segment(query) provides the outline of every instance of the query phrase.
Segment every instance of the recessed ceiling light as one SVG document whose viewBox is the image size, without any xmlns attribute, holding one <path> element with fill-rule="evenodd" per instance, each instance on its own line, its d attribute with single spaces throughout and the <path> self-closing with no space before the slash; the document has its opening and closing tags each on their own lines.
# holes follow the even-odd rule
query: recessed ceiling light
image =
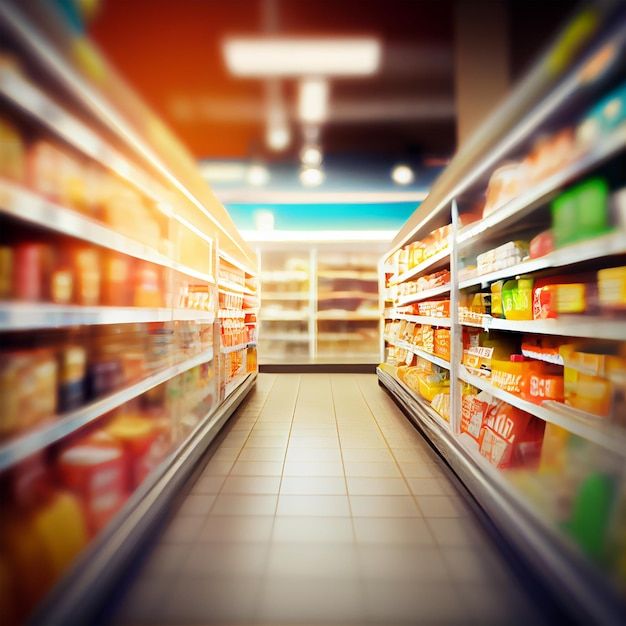
<svg viewBox="0 0 626 626">
<path fill-rule="evenodd" d="M 304 122 L 310 124 L 318 124 L 326 120 L 328 111 L 329 86 L 327 80 L 319 79 L 308 79 L 301 81 L 299 89 L 298 110 L 299 119 Z"/>
<path fill-rule="evenodd" d="M 308 166 L 317 166 L 321 165 L 322 161 L 322 152 L 318 146 L 305 146 L 301 152 L 301 157 L 302 163 Z"/>
<path fill-rule="evenodd" d="M 257 186 L 264 186 L 269 182 L 270 176 L 268 169 L 265 166 L 256 164 L 258 165 L 252 165 L 248 168 L 247 177 L 247 181 L 250 185 Z"/>
<path fill-rule="evenodd" d="M 396 184 L 401 185 L 408 185 L 414 181 L 414 174 L 412 170 L 408 165 L 401 164 L 394 167 L 391 174 L 392 179 Z"/>
<path fill-rule="evenodd" d="M 223 44 L 223 51 L 228 69 L 233 75 L 245 77 L 290 77 L 313 76 L 359 76 L 370 75 L 376 72 L 380 66 L 381 52 L 381 44 L 377 39 L 370 37 L 329 37 L 325 38 L 315 37 L 233 37 L 225 40 Z"/>
<path fill-rule="evenodd" d="M 276 151 L 284 150 L 289 144 L 291 139 L 291 135 L 288 126 L 280 124 L 281 125 L 270 125 L 267 130 L 266 135 L 266 141 L 269 148 Z"/>
<path fill-rule="evenodd" d="M 306 167 L 301 170 L 300 175 L 300 180 L 303 185 L 308 187 L 312 187 L 319 186 L 323 182 L 325 177 L 324 172 L 320 168 L 314 167 Z"/>
</svg>

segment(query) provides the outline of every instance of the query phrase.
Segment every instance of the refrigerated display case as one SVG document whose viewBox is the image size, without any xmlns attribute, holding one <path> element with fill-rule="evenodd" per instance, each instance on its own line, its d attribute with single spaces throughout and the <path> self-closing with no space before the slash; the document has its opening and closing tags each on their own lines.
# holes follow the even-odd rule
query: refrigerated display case
<svg viewBox="0 0 626 626">
<path fill-rule="evenodd" d="M 259 357 L 262 364 L 349 364 L 354 363 L 373 364 L 378 360 L 379 344 L 379 321 L 377 261 L 387 244 L 379 241 L 353 242 L 338 240 L 334 242 L 316 241 L 312 231 L 309 241 L 296 244 L 275 241 L 258 243 L 257 252 L 261 269 L 260 310 L 259 318 L 263 328 L 259 346 Z"/>
<path fill-rule="evenodd" d="M 582 9 L 519 87 L 462 148 L 380 261 L 384 333 L 378 379 L 438 448 L 504 535 L 517 547 L 516 556 L 529 562 L 585 623 L 622 623 L 626 612 L 626 475 L 625 391 L 626 387 L 626 225 L 624 221 L 626 172 L 626 22 L 623 3 L 605 3 Z"/>
<path fill-rule="evenodd" d="M 154 116 L 119 79 L 85 37 L 71 3 L 29 2 L 0 4 L 0 339 L 0 612 L 4 623 L 89 623 L 91 612 L 129 562 L 217 431 L 255 383 L 256 371 L 256 259 L 195 169 L 192 159 Z"/>
</svg>

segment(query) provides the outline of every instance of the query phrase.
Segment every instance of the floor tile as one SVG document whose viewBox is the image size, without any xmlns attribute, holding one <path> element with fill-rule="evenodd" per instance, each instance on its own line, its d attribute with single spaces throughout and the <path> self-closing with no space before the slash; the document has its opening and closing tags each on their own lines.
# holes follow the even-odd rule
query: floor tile
<svg viewBox="0 0 626 626">
<path fill-rule="evenodd" d="M 349 476 L 346 478 L 348 486 L 348 491 L 350 495 L 400 495 L 409 494 L 409 490 L 403 478 L 373 478 Z"/>
<path fill-rule="evenodd" d="M 450 581 L 451 577 L 444 557 L 439 549 L 421 545 L 393 545 L 370 543 L 372 544 L 360 544 L 358 550 L 360 575 L 365 579 L 382 581 L 411 580 L 418 582 L 423 581 Z"/>
<path fill-rule="evenodd" d="M 222 488 L 221 493 L 232 494 L 278 494 L 280 486 L 280 477 L 254 476 L 229 476 L 225 481 Z"/>
<path fill-rule="evenodd" d="M 212 506 L 216 496 L 213 494 L 196 494 L 192 493 L 185 498 L 178 511 L 179 514 L 184 516 L 191 515 L 207 515 L 209 512 Z"/>
<path fill-rule="evenodd" d="M 434 540 L 424 520 L 420 518 L 389 518 L 355 517 L 353 519 L 357 542 L 364 543 L 371 543 L 421 545 L 434 545 Z"/>
<path fill-rule="evenodd" d="M 274 520 L 273 516 L 211 516 L 206 520 L 198 537 L 198 541 L 209 542 L 248 542 L 253 543 L 270 542 Z"/>
<path fill-rule="evenodd" d="M 463 516 L 460 502 L 456 499 L 450 496 L 425 496 L 418 495 L 416 498 L 420 509 L 425 517 L 430 517 L 434 518 L 447 517 L 457 518 Z"/>
<path fill-rule="evenodd" d="M 431 518 L 427 520 L 433 534 L 438 544 L 442 546 L 475 546 L 480 545 L 481 539 L 473 526 L 468 520 L 448 518 Z"/>
<path fill-rule="evenodd" d="M 392 462 L 393 458 L 390 451 L 386 448 L 342 448 L 342 455 L 345 462 Z"/>
<path fill-rule="evenodd" d="M 349 502 L 347 496 L 341 495 L 280 495 L 278 505 L 277 515 L 318 516 L 350 516 Z"/>
<path fill-rule="evenodd" d="M 400 477 L 400 472 L 397 465 L 391 461 L 344 461 L 345 471 L 346 476 L 367 477 Z"/>
<path fill-rule="evenodd" d="M 430 478 L 407 478 L 406 480 L 412 493 L 415 495 L 434 496 L 443 495 L 444 491 L 440 483 L 436 479 Z"/>
<path fill-rule="evenodd" d="M 280 476 L 282 473 L 282 469 L 283 465 L 282 461 L 236 461 L 231 470 L 230 475 L 233 476 Z"/>
<path fill-rule="evenodd" d="M 177 514 L 167 527 L 163 535 L 163 541 L 166 543 L 193 543 L 198 537 L 206 519 L 202 516 L 185 516 Z"/>
<path fill-rule="evenodd" d="M 351 517 L 294 516 L 278 516 L 275 521 L 273 533 L 273 541 L 280 543 L 290 542 L 301 543 L 314 543 L 329 544 L 351 542 L 355 541 Z"/>
<path fill-rule="evenodd" d="M 334 476 L 330 477 L 324 476 L 284 476 L 281 483 L 280 494 L 297 494 L 306 495 L 310 494 L 329 495 L 343 495 L 347 493 L 345 479 L 343 476 Z"/>
<path fill-rule="evenodd" d="M 243 447 L 237 461 L 263 461 L 282 462 L 285 457 L 286 451 L 284 447 Z"/>
<path fill-rule="evenodd" d="M 283 473 L 283 477 L 292 476 L 303 476 L 307 477 L 320 476 L 336 476 L 343 475 L 344 470 L 342 462 L 337 461 L 287 461 L 284 466 Z"/>
<path fill-rule="evenodd" d="M 198 479 L 192 488 L 192 493 L 209 494 L 215 494 L 219 492 L 227 476 L 208 476 L 204 476 Z"/>
<path fill-rule="evenodd" d="M 412 496 L 376 495 L 350 495 L 350 502 L 353 516 L 370 517 L 420 517 L 421 514 Z"/>
<path fill-rule="evenodd" d="M 267 574 L 271 577 L 281 577 L 331 580 L 341 578 L 356 578 L 357 572 L 357 552 L 354 544 L 345 542 L 331 545 L 323 545 L 308 543 L 286 543 L 274 545 L 270 551 Z"/>
<path fill-rule="evenodd" d="M 325 448 L 293 448 L 291 447 L 287 449 L 286 462 L 295 461 L 301 462 L 308 461 L 341 461 L 341 455 L 339 447 Z"/>
<path fill-rule="evenodd" d="M 275 515 L 277 500 L 277 495 L 267 495 L 249 494 L 245 495 L 237 494 L 219 494 L 216 499 L 210 515 Z"/>
<path fill-rule="evenodd" d="M 196 545 L 187 555 L 180 572 L 181 577 L 243 576 L 262 577 L 265 573 L 269 551 L 269 543 L 230 543 L 205 543 Z"/>
</svg>

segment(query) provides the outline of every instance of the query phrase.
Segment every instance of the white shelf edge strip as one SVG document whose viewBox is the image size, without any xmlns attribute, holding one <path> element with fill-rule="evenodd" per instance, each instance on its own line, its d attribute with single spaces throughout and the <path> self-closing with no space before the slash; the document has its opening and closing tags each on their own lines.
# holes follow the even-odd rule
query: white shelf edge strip
<svg viewBox="0 0 626 626">
<path fill-rule="evenodd" d="M 249 348 L 255 347 L 257 342 L 247 342 L 245 343 L 239 344 L 235 346 L 224 346 L 220 349 L 222 354 L 226 354 L 243 350 Z"/>
<path fill-rule="evenodd" d="M 115 231 L 108 227 L 80 214 L 75 211 L 56 204 L 25 188 L 19 186 L 4 179 L 0 179 L 0 213 L 24 220 L 41 227 L 69 236 L 127 255 L 168 268 L 209 283 L 214 284 L 215 280 L 213 276 L 196 270 L 176 262 L 147 246 Z"/>
<path fill-rule="evenodd" d="M 213 347 L 191 358 L 151 375 L 140 381 L 68 413 L 57 415 L 54 422 L 41 426 L 36 430 L 18 436 L 0 446 L 0 470 L 15 464 L 32 454 L 64 438 L 126 402 L 192 368 L 212 360 L 214 355 Z"/>
<path fill-rule="evenodd" d="M 401 306 L 415 302 L 417 302 L 441 295 L 445 294 L 450 292 L 450 284 L 449 284 L 415 293 L 402 296 L 396 301 L 396 306 Z"/>
<path fill-rule="evenodd" d="M 189 309 L 150 308 L 132 307 L 85 307 L 77 305 L 59 305 L 44 303 L 14 302 L 0 303 L 0 331 L 14 331 L 32 329 L 86 325 L 182 321 L 193 321 L 205 323 L 213 323 L 215 319 L 214 313 Z"/>
<path fill-rule="evenodd" d="M 616 231 L 558 249 L 543 257 L 528 260 L 516 265 L 459 282 L 459 288 L 463 289 L 477 285 L 515 276 L 526 274 L 553 267 L 558 267 L 618 254 L 626 254 L 626 232 Z"/>
<path fill-rule="evenodd" d="M 604 422 L 602 417 L 582 417 L 584 414 L 563 404 L 553 402 L 542 404 L 536 404 L 499 388 L 494 386 L 490 381 L 470 374 L 462 364 L 459 368 L 459 378 L 465 382 L 485 391 L 495 397 L 507 403 L 531 414 L 547 422 L 557 425 L 574 434 L 603 447 L 623 457 L 626 455 L 626 434 L 620 429 Z"/>
<path fill-rule="evenodd" d="M 446 248 L 407 271 L 397 276 L 394 280 L 389 283 L 389 286 L 397 285 L 420 274 L 429 268 L 450 256 L 450 250 L 448 246 Z"/>
<path fill-rule="evenodd" d="M 624 340 L 626 336 L 626 320 L 614 319 L 583 315 L 579 316 L 567 315 L 555 319 L 537 320 L 509 320 L 502 318 L 484 317 L 481 323 L 476 323 L 461 321 L 462 325 L 482 328 L 486 330 L 502 330 L 526 333 L 531 333 L 611 340 Z"/>
<path fill-rule="evenodd" d="M 451 323 L 450 318 L 446 317 L 428 316 L 423 316 L 400 313 L 390 313 L 385 315 L 385 319 L 400 320 L 405 320 L 410 322 L 414 322 L 419 324 L 443 327 L 450 327 Z"/>
<path fill-rule="evenodd" d="M 420 357 L 444 368 L 450 370 L 451 368 L 450 362 L 433 354 L 427 352 L 407 342 L 399 340 L 395 340 L 387 337 L 385 337 L 385 341 L 397 347 L 407 350 Z"/>
</svg>

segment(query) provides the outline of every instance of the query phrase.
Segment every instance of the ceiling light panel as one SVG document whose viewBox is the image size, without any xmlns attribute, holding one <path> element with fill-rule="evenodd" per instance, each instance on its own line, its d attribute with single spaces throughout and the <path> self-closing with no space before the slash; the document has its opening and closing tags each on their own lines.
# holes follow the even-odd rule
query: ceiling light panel
<svg viewBox="0 0 626 626">
<path fill-rule="evenodd" d="M 342 38 L 233 37 L 224 41 L 223 50 L 228 69 L 233 75 L 243 77 L 290 77 L 313 76 L 365 76 L 374 74 L 379 69 L 381 60 L 381 45 L 377 39 L 370 37 Z"/>
</svg>

